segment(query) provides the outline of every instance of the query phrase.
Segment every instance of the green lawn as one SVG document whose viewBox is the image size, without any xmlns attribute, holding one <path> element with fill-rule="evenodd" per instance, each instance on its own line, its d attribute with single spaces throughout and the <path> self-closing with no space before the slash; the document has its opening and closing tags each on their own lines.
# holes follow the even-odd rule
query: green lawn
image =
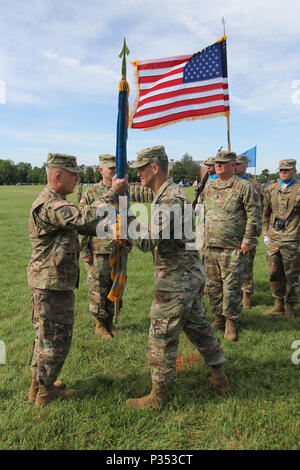
<svg viewBox="0 0 300 470">
<path fill-rule="evenodd" d="M 197 353 L 193 364 L 188 363 L 178 371 L 177 383 L 168 407 L 162 411 L 127 409 L 125 405 L 126 398 L 141 396 L 149 392 L 151 384 L 147 361 L 147 341 L 149 322 L 149 309 L 153 295 L 152 283 L 153 269 L 151 253 L 143 254 L 134 248 L 129 256 L 128 281 L 124 298 L 124 307 L 119 318 L 120 335 L 110 341 L 99 340 L 94 333 L 95 323 L 88 310 L 86 275 L 82 265 L 80 286 L 76 294 L 75 324 L 72 346 L 60 377 L 70 387 L 78 392 L 68 401 L 54 402 L 46 407 L 37 409 L 26 401 L 31 378 L 29 364 L 34 335 L 31 323 L 30 292 L 27 284 L 26 269 L 31 252 L 27 228 L 28 216 L 31 204 L 41 189 L 37 186 L 0 186 L 0 265 L 1 285 L 0 308 L 0 339 L 6 343 L 7 363 L 0 366 L 0 449 L 99 449 L 112 450 L 171 449 L 175 450 L 212 449 L 299 449 L 299 405 L 300 399 L 299 366 L 292 363 L 292 343 L 300 338 L 299 306 L 296 320 L 287 321 L 282 318 L 270 318 L 260 315 L 272 302 L 267 273 L 265 248 L 261 240 L 255 262 L 255 279 L 256 285 L 252 308 L 244 313 L 240 323 L 239 342 L 233 343 L 224 341 L 222 335 L 218 333 L 227 361 L 225 368 L 233 389 L 224 399 L 218 396 L 209 386 L 207 379 L 209 371 Z M 183 360 L 196 351 L 182 335 L 179 351 Z M 212 315 L 207 307 L 207 318 L 212 321 Z M 191 197 L 194 191 L 190 187 L 187 191 Z"/>
</svg>

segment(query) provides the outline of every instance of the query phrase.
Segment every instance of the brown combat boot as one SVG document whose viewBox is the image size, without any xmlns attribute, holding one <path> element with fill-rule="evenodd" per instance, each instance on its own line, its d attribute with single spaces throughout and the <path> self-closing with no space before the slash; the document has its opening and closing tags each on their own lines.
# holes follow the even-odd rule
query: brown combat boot
<svg viewBox="0 0 300 470">
<path fill-rule="evenodd" d="M 235 321 L 228 318 L 227 317 L 226 321 L 224 339 L 226 339 L 232 341 L 237 341 L 237 333 Z"/>
<path fill-rule="evenodd" d="M 251 308 L 250 295 L 249 293 L 244 292 L 243 294 L 242 305 L 243 309 L 249 309 Z"/>
<path fill-rule="evenodd" d="M 31 403 L 35 403 L 36 398 L 39 388 L 39 383 L 33 377 L 31 384 L 28 395 L 28 401 Z M 65 384 L 61 381 L 55 381 L 53 385 L 57 388 L 61 390 L 65 389 Z"/>
<path fill-rule="evenodd" d="M 263 312 L 264 317 L 265 316 L 272 315 L 284 315 L 285 313 L 283 300 L 277 299 L 275 299 L 275 304 L 273 308 L 267 311 Z"/>
<path fill-rule="evenodd" d="M 96 324 L 97 322 L 95 332 L 101 339 L 111 339 L 112 337 L 111 333 L 108 330 L 106 325 L 106 321 L 104 319 L 100 320 L 96 319 Z"/>
<path fill-rule="evenodd" d="M 296 318 L 295 317 L 294 309 L 293 304 L 287 303 L 286 302 L 285 309 L 285 318 L 292 319 Z"/>
<path fill-rule="evenodd" d="M 230 385 L 228 380 L 225 374 L 222 366 L 220 367 L 212 366 L 211 369 L 211 375 L 208 379 L 209 382 L 215 389 L 220 395 L 225 395 L 230 389 Z"/>
<path fill-rule="evenodd" d="M 223 331 L 225 330 L 225 325 L 226 319 L 224 315 L 216 314 L 216 317 L 213 323 L 212 322 L 210 326 L 214 329 L 214 330 L 219 329 Z"/>
<path fill-rule="evenodd" d="M 49 404 L 52 401 L 58 399 L 68 399 L 75 393 L 75 389 L 65 390 L 58 389 L 54 384 L 48 387 L 39 385 L 39 389 L 36 397 L 35 404 L 37 408 L 43 405 Z"/>
<path fill-rule="evenodd" d="M 152 389 L 149 395 L 136 399 L 128 399 L 125 404 L 130 407 L 137 408 L 144 408 L 149 407 L 157 409 L 165 408 L 168 402 L 168 395 L 166 387 L 156 384 L 152 384 Z"/>
<path fill-rule="evenodd" d="M 118 328 L 114 325 L 113 320 L 113 316 L 110 317 L 109 316 L 106 323 L 107 329 L 111 335 L 115 336 L 118 332 Z"/>
</svg>

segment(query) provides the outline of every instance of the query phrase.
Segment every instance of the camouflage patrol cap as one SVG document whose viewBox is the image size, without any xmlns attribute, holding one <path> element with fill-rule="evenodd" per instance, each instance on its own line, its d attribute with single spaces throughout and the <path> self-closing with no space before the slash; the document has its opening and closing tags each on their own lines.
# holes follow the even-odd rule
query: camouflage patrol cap
<svg viewBox="0 0 300 470">
<path fill-rule="evenodd" d="M 47 169 L 48 168 L 62 168 L 73 173 L 78 173 L 83 172 L 81 168 L 77 166 L 77 161 L 75 156 L 67 155 L 68 154 L 52 153 L 48 153 L 46 164 Z"/>
<path fill-rule="evenodd" d="M 224 163 L 231 162 L 236 162 L 236 158 L 237 156 L 235 152 L 218 151 L 216 156 L 215 159 L 215 163 Z"/>
<path fill-rule="evenodd" d="M 144 166 L 150 163 L 155 163 L 161 161 L 168 161 L 168 158 L 166 154 L 164 146 L 153 146 L 155 147 L 147 148 L 142 150 L 137 153 L 137 160 L 130 165 L 130 168 L 139 168 Z"/>
<path fill-rule="evenodd" d="M 279 163 L 279 170 L 285 170 L 296 169 L 296 160 L 294 159 L 284 159 L 286 160 L 281 160 Z"/>
<path fill-rule="evenodd" d="M 238 155 L 236 158 L 236 163 L 239 164 L 248 163 L 248 157 L 245 155 Z"/>
<path fill-rule="evenodd" d="M 205 166 L 206 165 L 214 165 L 215 163 L 215 157 L 210 157 L 208 158 L 204 161 Z"/>
<path fill-rule="evenodd" d="M 109 168 L 115 168 L 116 166 L 116 157 L 110 154 L 100 154 L 99 157 L 99 161 L 100 165 Z"/>
</svg>

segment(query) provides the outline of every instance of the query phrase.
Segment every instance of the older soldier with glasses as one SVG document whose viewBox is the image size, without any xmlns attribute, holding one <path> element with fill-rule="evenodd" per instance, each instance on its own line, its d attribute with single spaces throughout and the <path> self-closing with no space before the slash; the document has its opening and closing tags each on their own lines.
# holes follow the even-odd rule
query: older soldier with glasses
<svg viewBox="0 0 300 470">
<path fill-rule="evenodd" d="M 261 208 L 259 198 L 256 192 L 250 184 L 235 175 L 236 167 L 236 153 L 219 151 L 215 159 L 215 167 L 218 178 L 205 187 L 203 196 L 205 219 L 205 257 L 206 287 L 211 309 L 217 319 L 211 324 L 213 328 L 225 330 L 224 338 L 233 341 L 237 341 L 237 328 L 236 323 L 242 314 L 242 292 L 241 288 L 247 265 L 246 253 L 256 244 L 261 231 Z"/>
</svg>

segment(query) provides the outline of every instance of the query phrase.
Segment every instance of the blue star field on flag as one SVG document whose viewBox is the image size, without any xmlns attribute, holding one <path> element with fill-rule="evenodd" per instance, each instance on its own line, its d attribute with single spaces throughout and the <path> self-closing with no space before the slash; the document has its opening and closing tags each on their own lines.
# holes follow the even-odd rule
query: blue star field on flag
<svg viewBox="0 0 300 470">
<path fill-rule="evenodd" d="M 204 80 L 208 80 L 220 77 L 227 77 L 226 52 L 226 41 L 222 41 L 214 44 L 193 55 L 184 68 L 184 75 L 183 79 L 184 83 L 194 82 Z"/>
</svg>

